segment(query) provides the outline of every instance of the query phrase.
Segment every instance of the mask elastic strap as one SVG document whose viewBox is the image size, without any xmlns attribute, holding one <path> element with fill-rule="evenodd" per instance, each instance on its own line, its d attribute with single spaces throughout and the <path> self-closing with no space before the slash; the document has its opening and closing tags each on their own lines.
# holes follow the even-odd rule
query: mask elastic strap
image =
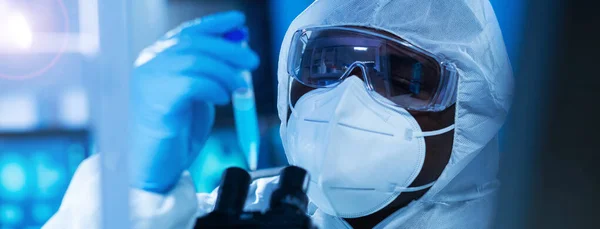
<svg viewBox="0 0 600 229">
<path fill-rule="evenodd" d="M 290 112 L 292 112 L 291 116 L 292 114 L 294 117 L 298 117 L 298 114 L 292 105 L 292 100 L 289 98 L 292 96 L 288 95 L 288 107 L 290 108 Z"/>
<path fill-rule="evenodd" d="M 382 188 L 357 187 L 348 187 L 334 186 L 328 188 L 332 189 L 340 190 L 357 191 L 369 191 L 390 192 L 414 192 L 423 190 L 431 187 L 434 185 L 436 181 L 433 181 L 433 182 L 423 185 L 416 187 L 400 187 L 399 188 L 397 184 L 389 184 L 389 186 Z M 311 182 L 315 184 L 315 186 L 319 182 L 311 179 Z"/>
<path fill-rule="evenodd" d="M 454 124 L 439 130 L 432 131 L 416 132 L 413 133 L 413 137 L 415 138 L 420 137 L 424 137 L 440 135 L 448 132 L 454 129 L 455 127 L 455 125 Z"/>
<path fill-rule="evenodd" d="M 291 104 L 291 98 L 290 94 L 291 88 L 289 88 L 288 91 L 287 99 L 289 110 L 290 108 L 291 115 L 294 115 L 294 117 L 298 117 L 298 115 L 295 109 Z"/>
<path fill-rule="evenodd" d="M 431 187 L 434 185 L 435 181 L 432 182 L 424 185 L 423 185 L 415 187 L 394 187 L 393 190 L 395 192 L 414 192 L 423 190 Z"/>
</svg>

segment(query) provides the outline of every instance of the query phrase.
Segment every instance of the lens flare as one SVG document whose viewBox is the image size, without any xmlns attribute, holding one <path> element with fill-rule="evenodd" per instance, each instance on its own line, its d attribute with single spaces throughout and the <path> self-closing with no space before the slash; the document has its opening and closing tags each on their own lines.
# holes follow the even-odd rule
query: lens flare
<svg viewBox="0 0 600 229">
<path fill-rule="evenodd" d="M 32 46 L 33 40 L 33 34 L 30 26 L 26 18 L 22 13 L 16 12 L 10 12 L 3 13 L 5 16 L 0 16 L 0 31 L 3 31 L 4 36 L 0 37 L 0 45 L 11 47 L 15 47 L 21 49 L 28 49 Z"/>
</svg>

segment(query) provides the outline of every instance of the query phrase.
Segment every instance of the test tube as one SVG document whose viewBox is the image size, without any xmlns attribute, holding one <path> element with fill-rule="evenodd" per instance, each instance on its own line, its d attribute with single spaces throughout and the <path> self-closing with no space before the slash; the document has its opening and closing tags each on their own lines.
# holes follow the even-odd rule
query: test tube
<svg viewBox="0 0 600 229">
<path fill-rule="evenodd" d="M 248 164 L 249 170 L 256 170 L 258 162 L 258 153 L 260 137 L 257 114 L 256 110 L 255 97 L 252 81 L 252 74 L 248 71 L 242 71 L 242 77 L 248 86 L 247 88 L 241 88 L 234 91 L 232 97 L 233 108 L 237 135 L 240 147 L 245 154 Z M 242 46 L 246 46 L 247 32 L 245 29 L 236 29 L 226 34 L 225 38 L 234 42 L 240 42 Z"/>
</svg>

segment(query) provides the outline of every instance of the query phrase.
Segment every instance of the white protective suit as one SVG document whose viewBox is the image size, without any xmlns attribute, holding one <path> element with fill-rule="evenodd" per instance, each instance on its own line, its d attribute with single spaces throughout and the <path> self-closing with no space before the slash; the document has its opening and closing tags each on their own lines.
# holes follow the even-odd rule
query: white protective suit
<svg viewBox="0 0 600 229">
<path fill-rule="evenodd" d="M 379 224 L 376 228 L 489 228 L 493 225 L 496 203 L 496 192 L 500 184 L 496 178 L 499 158 L 497 134 L 507 115 L 512 97 L 512 71 L 498 23 L 491 5 L 487 0 L 317 0 L 294 20 L 287 32 L 280 53 L 278 73 L 279 82 L 278 103 L 282 139 L 286 139 L 286 123 L 288 107 L 288 88 L 287 57 L 292 35 L 299 28 L 310 26 L 337 26 L 350 25 L 371 27 L 388 31 L 432 53 L 442 55 L 456 63 L 460 75 L 459 79 L 456 110 L 454 143 L 450 161 L 433 187 L 422 197 L 399 210 Z M 160 196 L 137 190 L 131 192 L 138 193 L 132 202 L 132 219 L 136 228 L 181 228 L 193 221 L 193 209 L 197 208 L 196 217 L 212 210 L 216 199 L 216 192 L 197 195 L 198 206 L 192 206 L 194 188 L 188 176 L 184 174 L 177 187 L 166 196 Z M 85 162 L 78 170 L 59 211 L 44 228 L 97 228 L 99 207 L 98 202 L 87 198 L 98 192 L 97 171 L 98 158 L 94 157 Z M 247 204 L 247 210 L 257 210 L 267 208 L 270 194 L 276 186 L 278 177 L 256 180 L 251 187 Z M 344 220 L 325 214 L 313 206 L 310 210 L 314 222 L 322 228 L 351 228 Z M 138 201 L 143 195 L 147 196 L 146 201 Z M 363 171 L 375 175 L 378 171 Z"/>
</svg>

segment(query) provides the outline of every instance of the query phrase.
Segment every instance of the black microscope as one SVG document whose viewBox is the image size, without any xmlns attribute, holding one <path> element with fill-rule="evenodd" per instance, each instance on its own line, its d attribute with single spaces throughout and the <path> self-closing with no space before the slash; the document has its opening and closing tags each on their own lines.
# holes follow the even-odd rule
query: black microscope
<svg viewBox="0 0 600 229">
<path fill-rule="evenodd" d="M 232 167 L 227 169 L 223 175 L 219 189 L 216 204 L 214 210 L 210 213 L 197 219 L 194 229 L 213 228 L 267 229 L 280 229 L 284 228 L 295 229 L 318 229 L 312 223 L 311 219 L 307 214 L 308 198 L 306 194 L 309 178 L 306 170 L 295 166 L 288 166 L 281 171 L 278 187 L 271 195 L 269 203 L 269 208 L 264 212 L 244 212 L 244 205 L 246 201 L 251 178 L 248 172 L 240 168 Z"/>
</svg>

